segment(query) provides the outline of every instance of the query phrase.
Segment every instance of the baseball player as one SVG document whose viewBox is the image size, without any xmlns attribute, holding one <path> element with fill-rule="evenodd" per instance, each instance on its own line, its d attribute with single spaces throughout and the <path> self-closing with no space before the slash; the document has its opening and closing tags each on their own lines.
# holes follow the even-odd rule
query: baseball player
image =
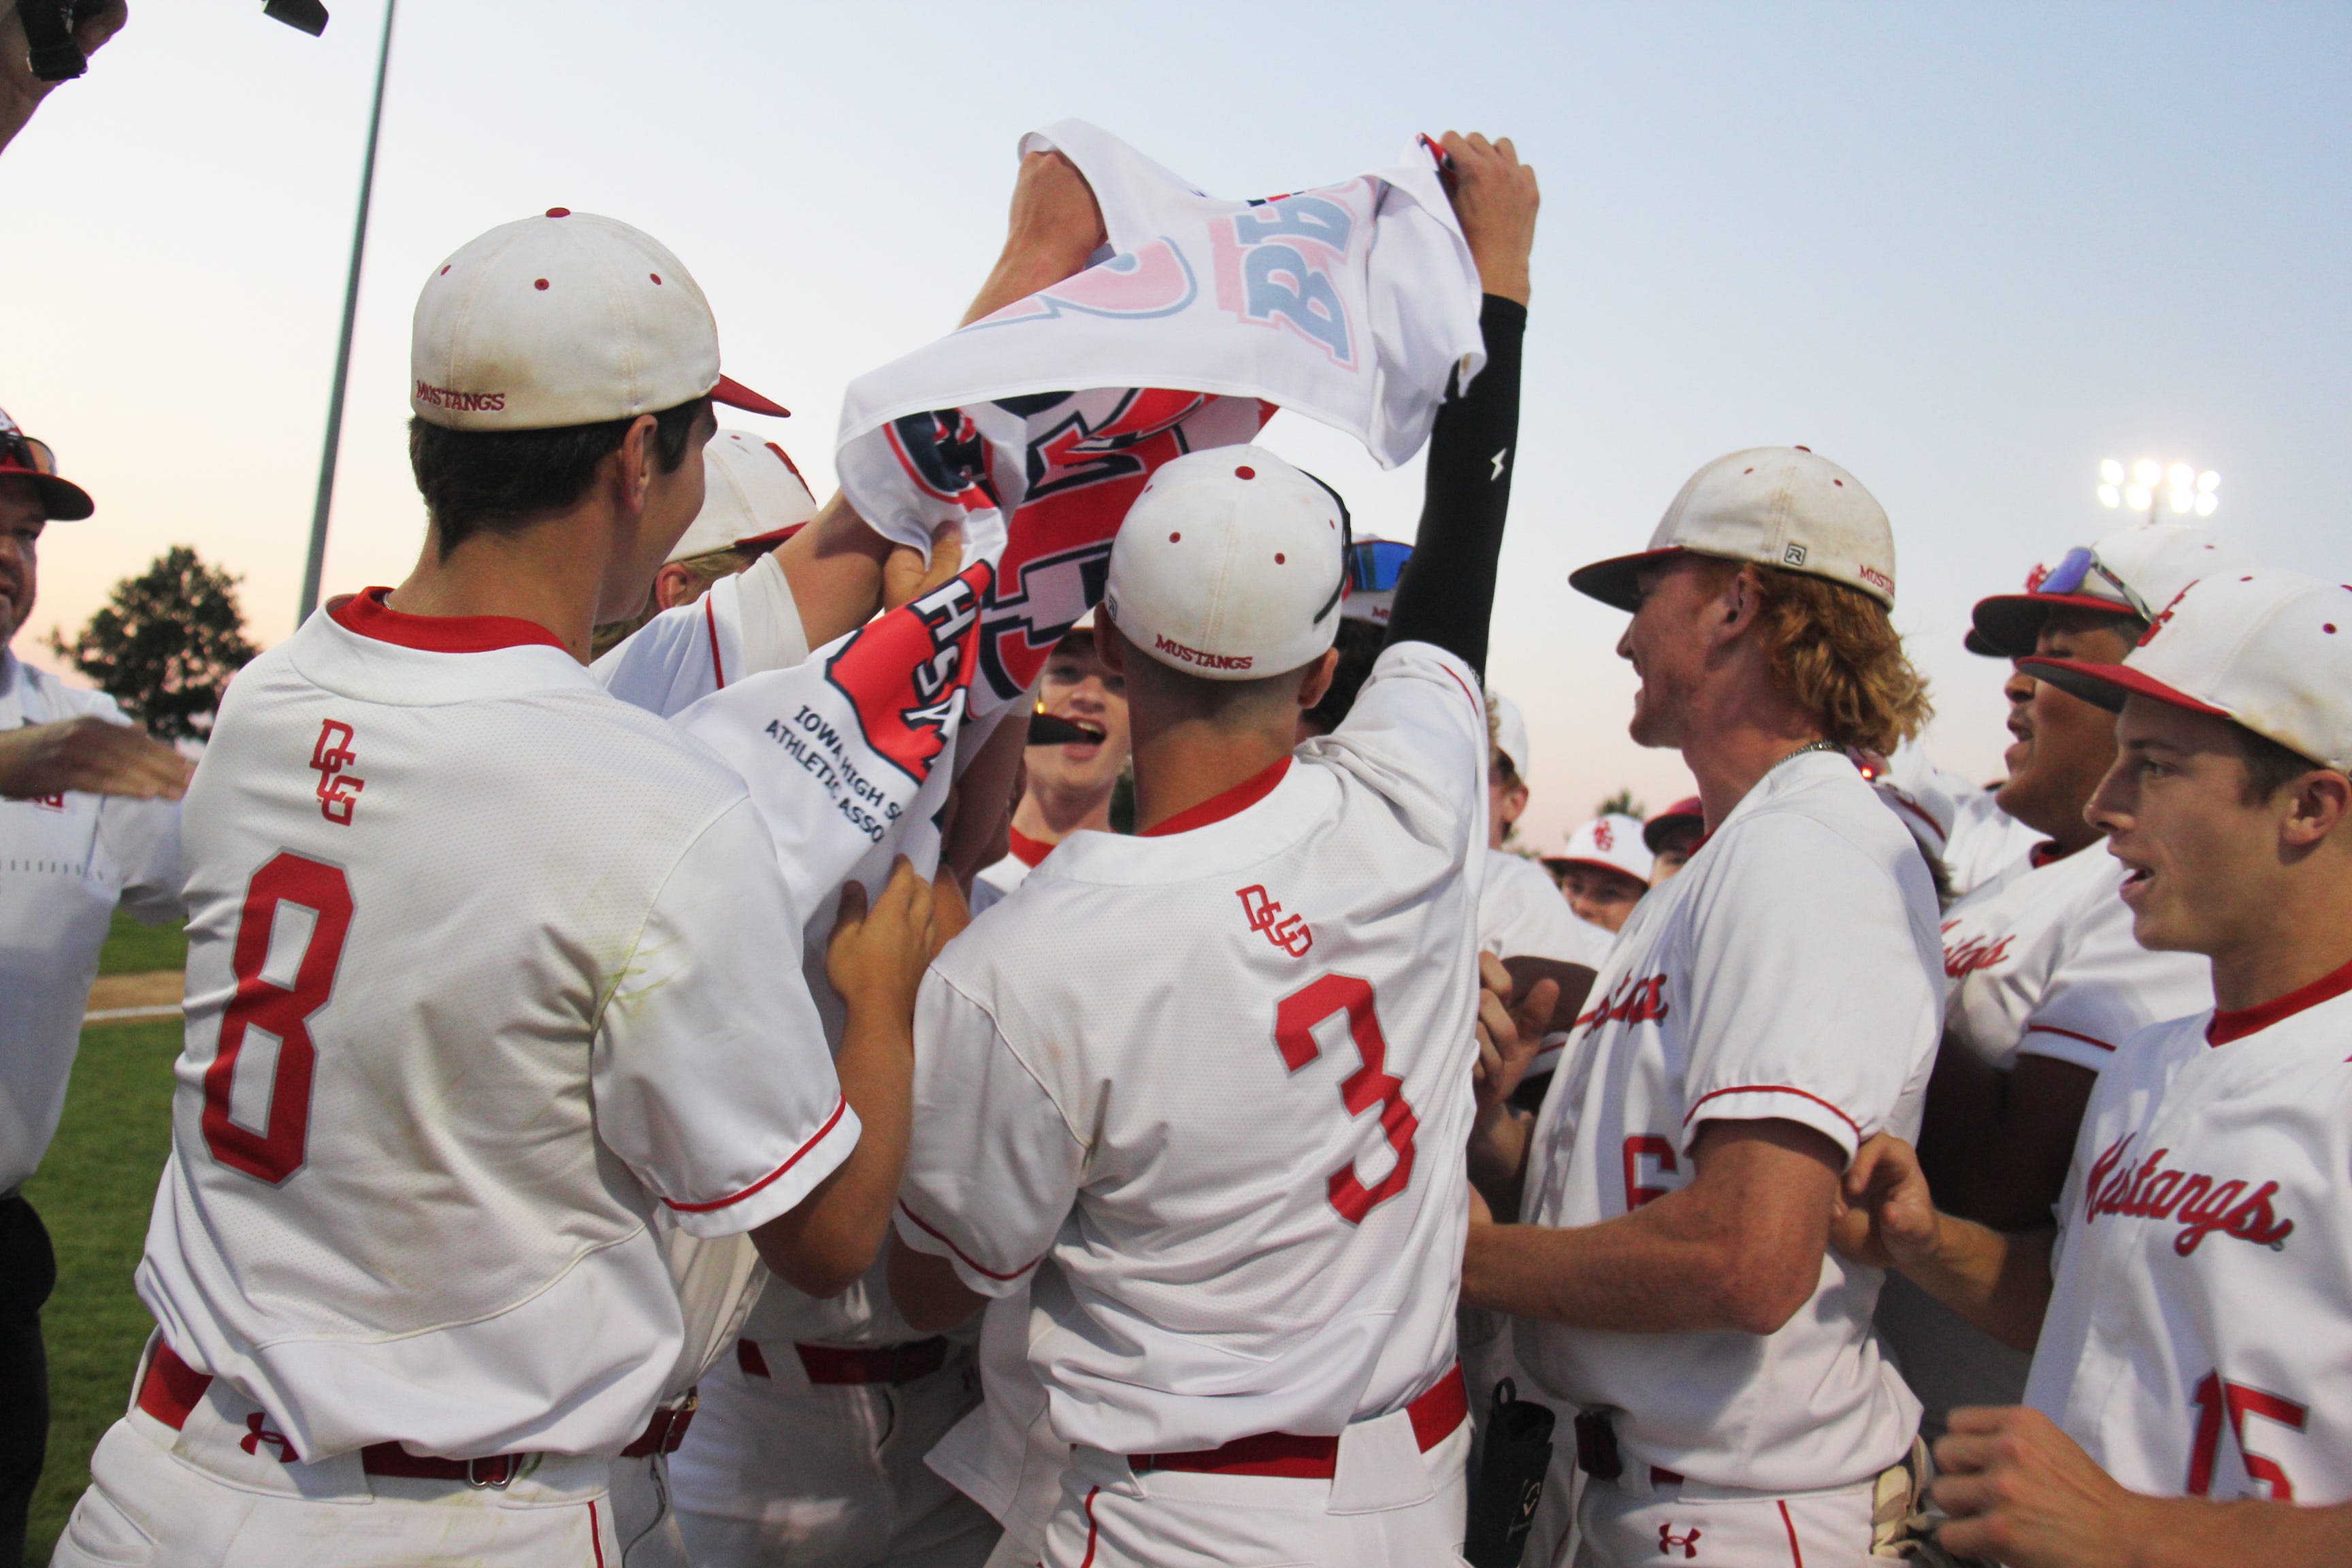
<svg viewBox="0 0 2352 1568">
<path fill-rule="evenodd" d="M 716 584 L 749 570 L 813 520 L 818 508 L 805 482 L 782 446 L 748 431 L 719 429 L 705 447 L 706 497 L 703 508 L 656 574 L 646 603 L 633 616 L 598 626 L 593 649 L 599 659 L 661 612 L 699 603 Z M 715 684 L 725 684 L 721 675 L 727 664 L 715 613 L 706 610 L 704 637 Z M 802 633 L 797 615 L 779 617 L 782 647 L 774 657 L 790 663 L 791 638 Z"/>
<path fill-rule="evenodd" d="M 2003 1231 L 1937 1212 L 1913 1151 L 1892 1138 L 1867 1146 L 1848 1175 L 1840 1245 L 1894 1266 L 1988 1331 L 2034 1353 L 2024 1408 L 1958 1410 L 1937 1452 L 1946 1548 L 2030 1568 L 2134 1560 L 2216 1566 L 2341 1563 L 2352 1535 L 2352 1430 L 2340 1393 L 2352 1355 L 2352 1250 L 2343 1217 L 2352 1210 L 2352 590 L 2285 572 L 2221 570 L 2158 609 L 2151 634 L 2119 665 L 2034 657 L 2022 672 L 2119 712 L 2119 755 L 2089 807 L 2124 875 L 2121 894 L 2143 945 L 2210 956 L 2215 1007 L 2141 1030 L 2108 1058 L 2089 1098 L 2053 1227 Z"/>
<path fill-rule="evenodd" d="M 1733 1563 L 1861 1563 L 1871 1556 L 1877 1516 L 1905 1511 L 1918 1406 L 1881 1352 L 1870 1322 L 1880 1275 L 1825 1255 L 1830 1212 L 1846 1161 L 1872 1132 L 1916 1128 L 1941 1016 L 1937 899 L 1926 860 L 1845 753 L 1851 746 L 1885 751 L 1925 717 L 1925 693 L 1889 621 L 1895 563 L 1886 516 L 1853 475 L 1802 448 L 1754 448 L 1708 463 L 1683 488 L 1644 552 L 1580 569 L 1571 584 L 1634 614 L 1620 648 L 1641 678 L 1631 732 L 1643 744 L 1678 747 L 1697 782 L 1712 833 L 1679 875 L 1641 903 L 1617 940 L 1533 1127 L 1499 1101 L 1508 1080 L 1484 1086 L 1470 1171 L 1504 1224 L 1471 1226 L 1464 1298 L 1518 1316 L 1517 1354 L 1545 1391 L 1580 1407 L 1578 1452 L 1590 1478 L 1578 1516 L 1584 1562 L 1631 1565 L 1667 1555 Z"/>
<path fill-rule="evenodd" d="M 972 887 L 975 916 L 1013 890 L 1066 836 L 1082 830 L 1110 832 L 1112 797 L 1130 753 L 1125 678 L 1106 667 L 1097 649 L 1096 627 L 1085 624 L 1066 634 L 1043 669 L 1037 693 L 1037 710 L 1087 731 L 1094 739 L 1024 747 L 1024 785 L 1011 819 L 1008 854 L 979 872 Z"/>
<path fill-rule="evenodd" d="M 38 542 L 48 521 L 86 520 L 95 510 L 87 492 L 58 474 L 54 456 L 0 411 L 0 1563 L 21 1559 L 28 1503 L 43 1465 L 48 1420 L 47 1370 L 39 1312 L 55 1281 L 56 1266 L 46 1226 L 19 1190 L 37 1167 L 58 1122 L 84 1010 L 113 910 L 120 907 L 149 924 L 180 916 L 179 801 L 190 766 L 174 750 L 134 729 L 108 696 L 73 689 L 17 659 L 7 645 L 31 616 L 37 583 Z"/>
<path fill-rule="evenodd" d="M 188 1018 L 169 1159 L 137 1284 L 158 1322 L 131 1412 L 102 1438 L 57 1562 L 584 1563 L 619 1559 L 604 1492 L 612 1457 L 668 1443 L 679 1423 L 656 1403 L 693 1329 L 647 1217 L 659 1208 L 692 1237 L 751 1234 L 770 1267 L 818 1295 L 854 1282 L 874 1254 L 904 1155 L 912 991 L 929 942 L 929 889 L 903 868 L 867 911 L 851 898 L 831 967 L 851 1018 L 836 1064 L 795 964 L 801 930 L 741 783 L 655 719 L 605 695 L 583 668 L 593 625 L 633 605 L 700 505 L 710 400 L 761 402 L 719 374 L 715 322 L 693 279 L 664 247 L 620 222 L 561 210 L 492 230 L 453 254 L 425 285 L 414 330 L 411 458 L 431 519 L 424 553 L 404 584 L 338 600 L 239 675 L 185 808 L 191 927 Z"/>
<path fill-rule="evenodd" d="M 1920 1131 L 1921 1160 L 1946 1209 L 2002 1229 L 2042 1225 L 2064 1179 L 2083 1108 L 2095 1079 L 2123 1040 L 2147 1024 L 2210 1007 L 2210 965 L 2198 954 L 2147 951 L 2133 938 L 2120 862 L 2096 849 L 2102 831 L 2084 816 L 2093 791 L 2116 759 L 2114 715 L 2019 668 L 2004 686 L 2011 703 L 2008 778 L 1994 798 L 2003 813 L 2047 836 L 2032 853 L 1948 908 L 1943 929 L 1948 1023 Z M 1993 596 L 1976 605 L 1969 645 L 1975 652 L 2018 660 L 2039 656 L 2119 664 L 2161 605 L 2209 572 L 2252 564 L 2238 550 L 2192 524 L 2135 524 L 2032 574 L 2024 593 Z M 1952 1405 L 2013 1405 L 2023 1395 L 2027 1358 L 1972 1329 L 1899 1279 L 1882 1296 L 1878 1322 L 1926 1409 L 1923 1431 L 1937 1437 Z"/>
<path fill-rule="evenodd" d="M 1652 816 L 1643 825 L 1643 844 L 1653 855 L 1650 886 L 1659 886 L 1681 870 L 1706 835 L 1702 801 L 1696 796 L 1687 797 Z"/>
<path fill-rule="evenodd" d="M 1138 836 L 1076 835 L 938 958 L 919 1005 L 921 1143 L 901 1194 L 892 1293 L 917 1326 L 953 1321 L 1027 1284 L 1042 1319 L 1027 1348 L 1072 1460 L 1041 1554 L 1055 1567 L 1204 1561 L 1360 1564 L 1455 1563 L 1464 1528 L 1466 1397 L 1454 1363 L 1451 1247 L 1467 1205 L 1446 1149 L 1468 1129 L 1471 1037 L 1486 724 L 1478 682 L 1509 475 L 1535 184 L 1508 145 L 1446 138 L 1461 173 L 1457 208 L 1486 287 L 1486 370 L 1438 416 L 1419 546 L 1394 602 L 1388 648 L 1338 731 L 1292 752 L 1297 712 L 1323 696 L 1339 616 L 1346 518 L 1332 492 L 1257 446 L 1197 451 L 1160 468 L 1126 518 L 1112 552 L 1101 635 L 1109 665 L 1126 673 L 1135 736 Z M 1074 929 L 1093 932 L 1106 963 L 1085 973 L 1056 962 Z"/>
<path fill-rule="evenodd" d="M 1598 968 L 1609 953 L 1612 933 L 1567 907 L 1559 889 L 1537 862 L 1503 847 L 1529 800 L 1528 770 L 1531 751 L 1527 727 L 1517 705 L 1502 694 L 1490 691 L 1489 836 L 1479 930 L 1481 950 L 1498 956 L 1528 955 Z"/>
<path fill-rule="evenodd" d="M 1385 644 L 1395 587 L 1412 550 L 1411 544 L 1359 535 L 1353 538 L 1347 557 L 1347 589 L 1341 600 L 1341 621 L 1333 647 L 1338 656 L 1330 685 L 1322 700 L 1300 714 L 1297 738 L 1300 742 L 1333 731 L 1345 719 Z"/>
<path fill-rule="evenodd" d="M 1560 855 L 1542 862 L 1559 879 L 1562 895 L 1579 918 L 1612 934 L 1619 932 L 1649 887 L 1655 858 L 1644 841 L 1643 820 L 1631 816 L 1612 813 L 1601 816 L 1570 833 Z"/>
</svg>

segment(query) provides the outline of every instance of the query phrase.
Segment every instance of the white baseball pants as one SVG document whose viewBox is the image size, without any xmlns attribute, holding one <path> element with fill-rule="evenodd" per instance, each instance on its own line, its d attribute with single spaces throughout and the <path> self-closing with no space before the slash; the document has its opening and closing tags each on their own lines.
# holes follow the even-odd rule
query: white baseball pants
<svg viewBox="0 0 2352 1568">
<path fill-rule="evenodd" d="M 699 1568 L 981 1568 L 1001 1532 L 987 1512 L 927 1468 L 922 1456 L 979 1401 L 972 1350 L 956 1346 L 938 1370 L 907 1383 L 811 1384 L 790 1344 L 761 1347 L 767 1376 L 747 1372 L 737 1355 L 724 1356 L 701 1381 L 696 1421 L 668 1467 L 673 1502 L 689 1561 Z"/>
<path fill-rule="evenodd" d="M 1588 1479 L 1579 1510 L 1572 1568 L 1849 1568 L 1873 1563 L 1874 1484 L 1780 1496 L 1682 1481 L 1649 1487 Z M 1558 1568 L 1571 1568 L 1571 1559 L 1563 1552 Z"/>
</svg>

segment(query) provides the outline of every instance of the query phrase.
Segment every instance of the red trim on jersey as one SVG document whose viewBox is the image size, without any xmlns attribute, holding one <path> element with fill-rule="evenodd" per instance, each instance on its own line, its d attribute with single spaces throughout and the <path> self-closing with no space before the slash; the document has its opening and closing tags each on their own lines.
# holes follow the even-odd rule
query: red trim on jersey
<svg viewBox="0 0 2352 1568">
<path fill-rule="evenodd" d="M 1100 1489 L 1098 1486 L 1090 1488 L 1083 1505 L 1087 1525 L 1087 1549 L 1079 1568 L 1092 1568 L 1096 1559 L 1097 1542 L 1097 1529 L 1094 1515 L 1095 1500 Z"/>
<path fill-rule="evenodd" d="M 509 616 L 418 616 L 392 609 L 386 603 L 391 588 L 379 586 L 330 600 L 326 612 L 335 623 L 353 634 L 394 645 L 426 651 L 458 653 L 488 652 L 512 647 L 541 645 L 565 649 L 565 645 L 551 632 L 533 621 Z"/>
<path fill-rule="evenodd" d="M 1237 1438 L 1215 1449 L 1129 1456 L 1130 1465 L 1138 1471 L 1164 1470 L 1328 1480 L 1335 1476 L 1339 1437 L 1336 1435 L 1302 1435 L 1275 1432 Z M 1438 1445 L 1468 1420 L 1469 1407 L 1465 1383 L 1458 1363 L 1406 1407 L 1417 1445 L 1423 1453 Z"/>
<path fill-rule="evenodd" d="M 992 1270 L 962 1251 L 951 1238 L 924 1220 L 901 1200 L 898 1206 L 919 1229 L 949 1247 L 955 1257 L 976 1272 L 989 1279 L 1001 1281 L 1013 1280 L 1034 1268 L 1039 1259 L 1035 1259 L 1009 1273 Z"/>
<path fill-rule="evenodd" d="M 710 595 L 706 594 L 703 599 L 706 625 L 712 665 L 717 687 L 723 689 L 727 682 Z"/>
<path fill-rule="evenodd" d="M 1709 1100 L 1721 1096 L 1744 1093 L 1773 1093 L 1792 1095 L 1813 1102 L 1829 1110 L 1853 1129 L 1858 1141 L 1862 1136 L 1860 1126 L 1848 1114 L 1827 1100 L 1801 1089 L 1786 1086 L 1760 1085 L 1732 1086 L 1712 1091 L 1694 1102 L 1682 1123 L 1686 1128 L 1701 1108 Z"/>
<path fill-rule="evenodd" d="M 667 1206 L 677 1212 L 705 1213 L 730 1206 L 756 1194 L 782 1175 L 831 1133 L 847 1110 L 845 1098 L 839 1098 L 831 1115 L 818 1131 L 778 1167 L 753 1184 L 728 1196 L 706 1202 L 681 1203 L 664 1198 Z"/>
<path fill-rule="evenodd" d="M 2026 1035 L 2040 1034 L 2053 1035 L 2088 1044 L 2112 1053 L 2117 1047 L 2110 1043 L 2079 1032 L 2044 1025 L 2035 1025 L 2029 1027 Z"/>
<path fill-rule="evenodd" d="M 2232 1011 L 2215 1011 L 2207 1027 L 2207 1038 L 2210 1046 L 2221 1046 L 2257 1032 L 2289 1016 L 2352 990 L 2352 963 L 2348 963 L 2305 986 L 2257 1006 Z"/>
<path fill-rule="evenodd" d="M 593 1548 L 595 1568 L 605 1568 L 601 1544 L 601 1532 L 599 1529 L 596 1503 L 592 1500 L 588 1504 L 592 1544 Z"/>
<path fill-rule="evenodd" d="M 1293 759 L 1287 753 L 1273 764 L 1230 789 L 1203 801 L 1139 833 L 1138 837 L 1161 837 L 1191 831 L 1239 814 L 1271 793 L 1286 774 Z"/>
<path fill-rule="evenodd" d="M 1801 1553 L 1793 1522 L 1787 1508 L 1785 1500 L 1776 1500 L 1788 1538 L 1794 1568 L 1803 1568 Z"/>
<path fill-rule="evenodd" d="M 1055 846 L 1026 836 L 1016 828 L 1010 829 L 1009 853 L 1028 868 L 1035 868 Z"/>
</svg>

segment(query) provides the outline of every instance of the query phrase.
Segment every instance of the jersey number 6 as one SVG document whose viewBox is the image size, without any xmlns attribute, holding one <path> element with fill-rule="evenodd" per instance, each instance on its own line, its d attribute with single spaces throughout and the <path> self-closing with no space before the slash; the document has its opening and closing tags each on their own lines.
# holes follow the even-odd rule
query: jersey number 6
<svg viewBox="0 0 2352 1568">
<path fill-rule="evenodd" d="M 1373 987 L 1361 978 L 1334 973 L 1318 978 L 1277 1004 L 1275 1037 L 1287 1069 L 1294 1074 L 1317 1058 L 1320 1051 L 1311 1031 L 1325 1020 L 1344 1010 L 1362 1066 L 1339 1086 L 1342 1101 L 1350 1117 L 1359 1117 L 1376 1105 L 1381 1108 L 1381 1124 L 1396 1156 L 1390 1173 L 1369 1189 L 1359 1178 L 1352 1161 L 1328 1177 L 1328 1201 L 1343 1219 L 1355 1226 L 1374 1207 L 1404 1190 L 1412 1172 L 1417 1116 L 1403 1096 L 1402 1080 L 1385 1070 L 1386 1043 L 1377 1016 Z"/>
<path fill-rule="evenodd" d="M 315 1049 L 306 1024 L 330 998 L 354 906 L 348 881 L 341 868 L 282 851 L 257 870 L 250 881 L 234 942 L 232 963 L 237 987 L 221 1019 L 215 1058 L 205 1071 L 202 1128 L 207 1146 L 220 1163 L 272 1184 L 281 1184 L 305 1163 Z M 257 1030 L 277 1040 L 276 1059 L 258 1132 L 231 1118 L 232 1095 L 239 1059 L 251 1033 Z M 287 903 L 310 910 L 315 921 L 297 961 L 290 986 L 267 977 L 277 916 Z"/>
</svg>

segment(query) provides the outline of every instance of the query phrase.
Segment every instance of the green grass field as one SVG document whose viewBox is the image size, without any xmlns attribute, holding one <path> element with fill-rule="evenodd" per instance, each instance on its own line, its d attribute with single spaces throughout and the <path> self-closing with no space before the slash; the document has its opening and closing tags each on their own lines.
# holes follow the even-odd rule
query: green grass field
<svg viewBox="0 0 2352 1568">
<path fill-rule="evenodd" d="M 88 1478 L 88 1456 L 105 1428 L 124 1408 L 136 1360 L 152 1321 L 131 1287 L 157 1182 L 169 1147 L 172 1067 L 182 1036 L 177 1019 L 89 1026 L 84 1030 L 60 1129 L 37 1174 L 25 1188 L 53 1237 L 58 1262 L 58 1285 L 44 1313 L 52 1411 L 47 1463 L 30 1518 L 26 1563 L 42 1565 Z M 134 973 L 181 966 L 185 942 L 174 926 L 151 930 L 119 917 L 100 964 L 103 973 Z"/>
</svg>

